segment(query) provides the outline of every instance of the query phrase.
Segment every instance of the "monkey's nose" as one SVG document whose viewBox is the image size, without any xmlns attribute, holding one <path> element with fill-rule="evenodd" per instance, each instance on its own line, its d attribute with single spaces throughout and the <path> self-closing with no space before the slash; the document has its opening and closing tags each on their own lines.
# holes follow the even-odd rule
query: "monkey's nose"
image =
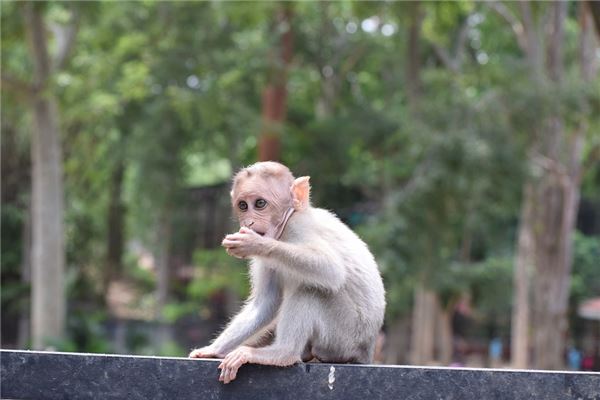
<svg viewBox="0 0 600 400">
<path fill-rule="evenodd" d="M 254 224 L 254 221 L 247 221 L 245 224 L 245 226 L 249 228 L 250 227 Z"/>
</svg>

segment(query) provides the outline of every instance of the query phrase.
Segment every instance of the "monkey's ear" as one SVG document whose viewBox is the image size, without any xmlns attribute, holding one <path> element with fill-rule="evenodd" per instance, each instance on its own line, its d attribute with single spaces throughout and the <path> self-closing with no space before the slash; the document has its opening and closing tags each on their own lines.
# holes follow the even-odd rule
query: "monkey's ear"
<svg viewBox="0 0 600 400">
<path fill-rule="evenodd" d="M 295 179 L 291 187 L 291 191 L 293 200 L 293 206 L 296 211 L 300 211 L 306 209 L 309 205 L 310 193 L 309 176 L 303 176 Z"/>
</svg>

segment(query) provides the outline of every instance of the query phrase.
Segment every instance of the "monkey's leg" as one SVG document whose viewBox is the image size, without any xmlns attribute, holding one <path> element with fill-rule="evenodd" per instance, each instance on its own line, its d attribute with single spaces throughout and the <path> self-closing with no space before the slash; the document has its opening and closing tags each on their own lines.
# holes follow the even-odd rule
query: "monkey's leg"
<svg viewBox="0 0 600 400">
<path fill-rule="evenodd" d="M 270 345 L 274 342 L 275 338 L 275 325 L 259 332 L 247 340 L 241 345 L 254 348 L 264 347 Z"/>
<path fill-rule="evenodd" d="M 219 366 L 221 373 L 219 380 L 228 383 L 236 378 L 237 372 L 241 365 L 248 363 L 279 366 L 288 366 L 300 362 L 306 347 L 313 333 L 317 316 L 321 315 L 320 308 L 321 306 L 316 299 L 311 298 L 309 294 L 302 294 L 298 293 L 286 300 L 282 306 L 281 318 L 278 324 L 274 344 L 260 348 L 253 348 L 246 346 L 241 346 L 228 354 Z"/>
</svg>

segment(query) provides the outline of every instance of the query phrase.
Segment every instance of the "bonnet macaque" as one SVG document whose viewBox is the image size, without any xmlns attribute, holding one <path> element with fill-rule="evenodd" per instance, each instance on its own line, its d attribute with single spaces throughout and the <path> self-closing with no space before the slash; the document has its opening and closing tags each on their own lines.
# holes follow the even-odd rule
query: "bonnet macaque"
<svg viewBox="0 0 600 400">
<path fill-rule="evenodd" d="M 222 243 L 228 254 L 238 258 L 250 259 L 251 294 L 244 307 L 211 345 L 191 351 L 190 358 L 223 358 L 219 380 L 226 383 L 234 380 L 241 365 L 248 363 L 283 366 L 314 359 L 324 362 L 341 363 L 372 363 L 377 336 L 383 322 L 385 304 L 383 283 L 373 257 L 364 242 L 335 216 L 326 210 L 312 207 L 309 201 L 309 177 L 294 178 L 288 167 L 275 162 L 260 162 L 241 170 L 234 178 L 231 194 L 233 208 L 241 227 L 237 233 L 227 235 Z"/>
</svg>

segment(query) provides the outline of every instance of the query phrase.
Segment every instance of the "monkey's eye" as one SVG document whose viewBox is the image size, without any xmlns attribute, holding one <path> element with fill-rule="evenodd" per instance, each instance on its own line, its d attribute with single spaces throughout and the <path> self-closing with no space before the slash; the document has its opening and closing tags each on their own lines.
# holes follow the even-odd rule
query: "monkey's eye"
<svg viewBox="0 0 600 400">
<path fill-rule="evenodd" d="M 266 200 L 262 199 L 257 199 L 255 203 L 255 207 L 258 209 L 260 209 L 264 208 L 267 204 Z"/>
<path fill-rule="evenodd" d="M 243 211 L 246 211 L 248 208 L 248 204 L 244 201 L 240 201 L 238 204 L 238 208 Z"/>
</svg>

